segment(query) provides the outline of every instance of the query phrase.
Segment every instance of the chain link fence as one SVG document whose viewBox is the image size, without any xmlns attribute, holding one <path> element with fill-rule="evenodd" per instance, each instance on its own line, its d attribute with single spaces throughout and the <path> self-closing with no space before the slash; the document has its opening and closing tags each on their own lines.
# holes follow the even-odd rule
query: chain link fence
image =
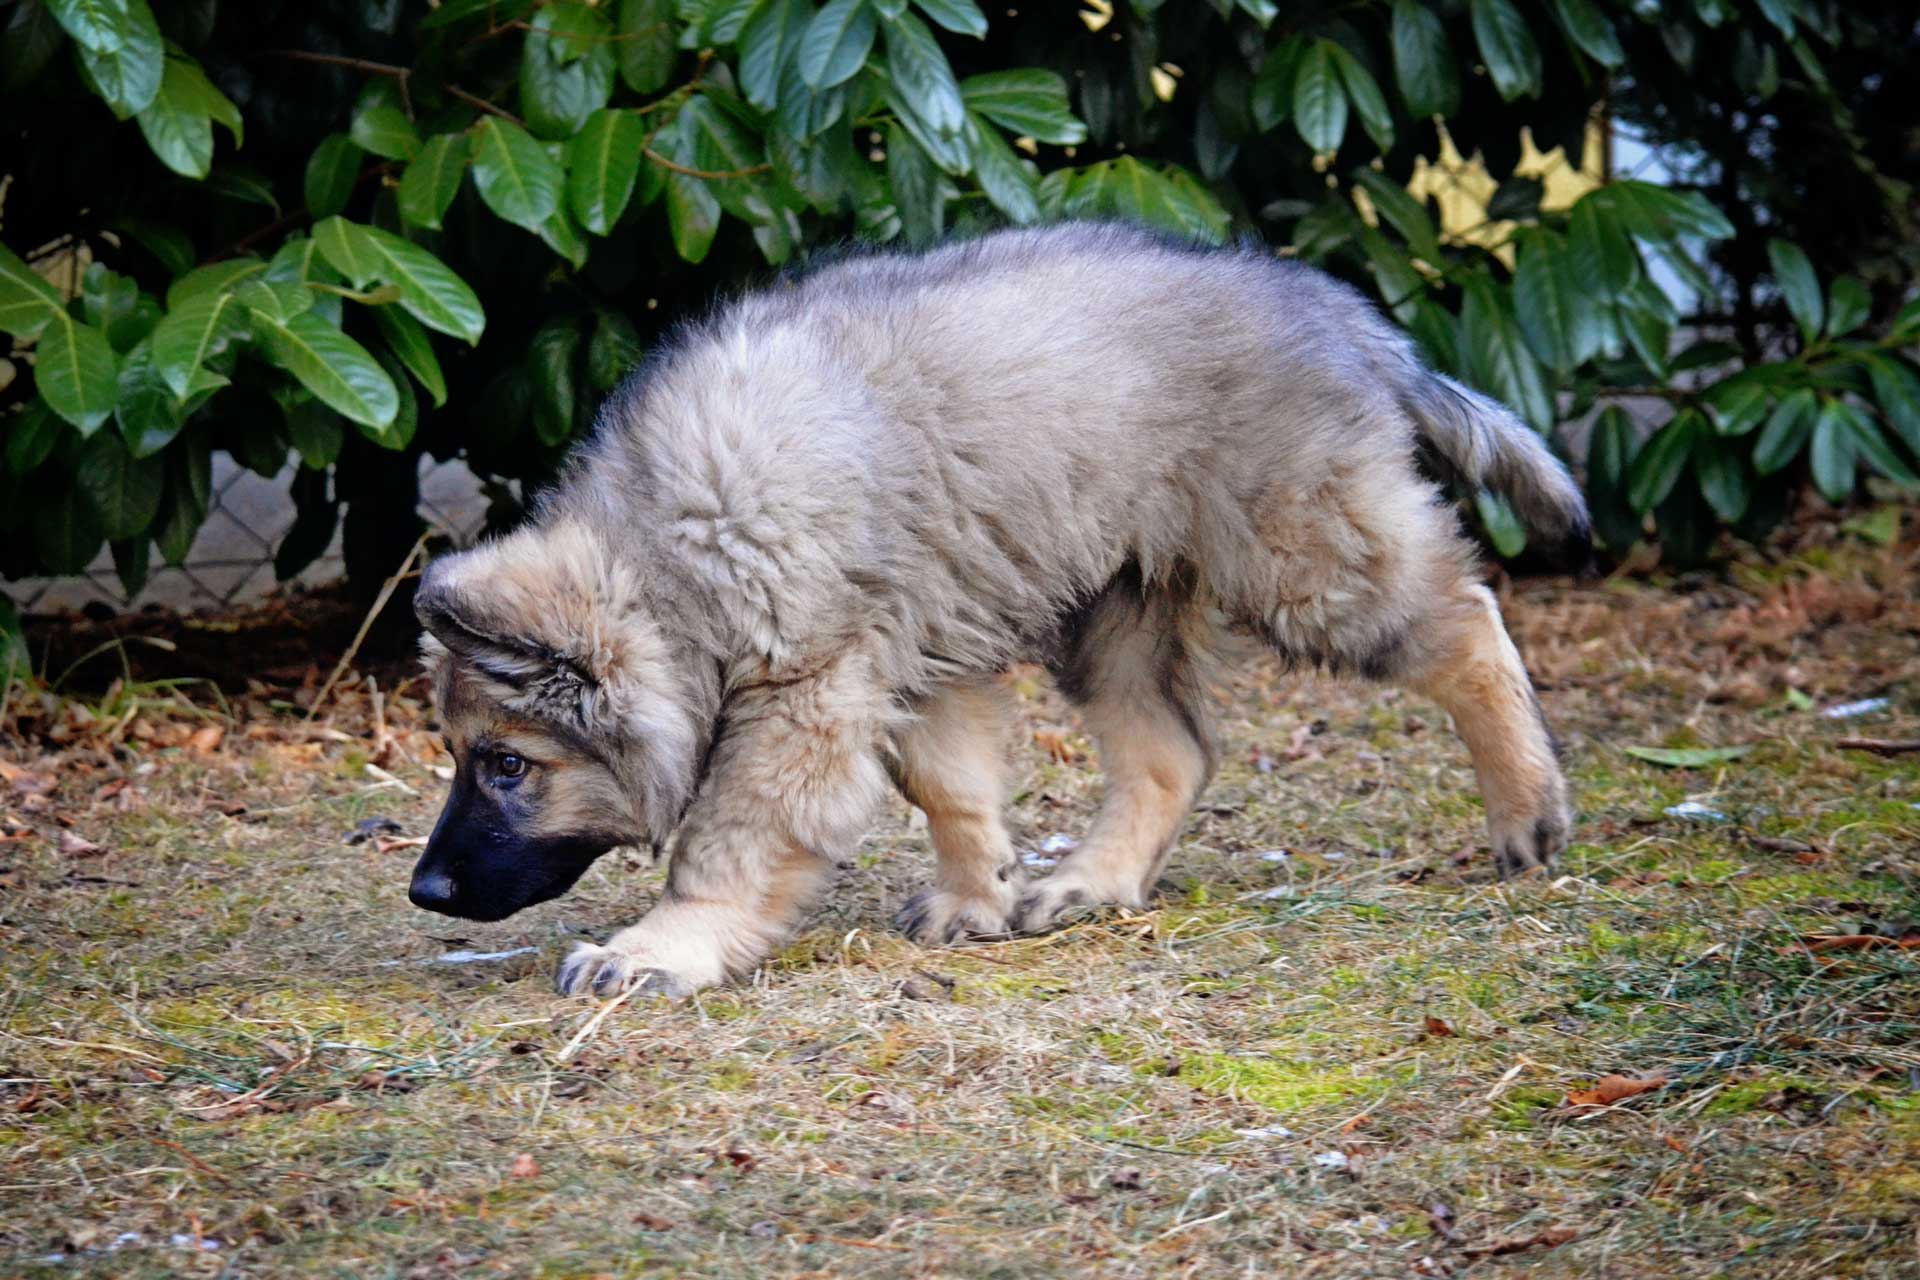
<svg viewBox="0 0 1920 1280">
<path fill-rule="evenodd" d="M 22 612 L 51 613 L 103 606 L 117 611 L 151 605 L 177 610 L 222 609 L 251 604 L 286 586 L 328 584 L 344 574 L 338 530 L 326 553 L 287 584 L 276 580 L 273 553 L 295 519 L 288 489 L 297 461 L 272 479 L 247 470 L 225 455 L 217 455 L 210 512 L 184 564 L 165 566 L 155 551 L 148 581 L 135 597 L 128 596 L 107 550 L 82 575 L 53 579 L 30 579 L 0 584 L 0 588 Z M 1543 210 L 1564 210 L 1609 174 L 1663 182 L 1674 172 L 1663 155 L 1595 119 L 1580 156 L 1569 157 L 1559 148 L 1542 153 L 1529 134 L 1522 134 L 1519 160 L 1509 174 L 1491 174 L 1477 155 L 1463 156 L 1443 128 L 1438 155 L 1418 160 L 1407 187 L 1416 198 L 1434 203 L 1443 242 L 1499 250 L 1515 223 L 1490 214 L 1489 205 L 1504 179 L 1515 177 L 1539 180 Z M 460 545 L 471 541 L 483 528 L 488 504 L 479 479 L 459 460 L 443 462 L 421 458 L 419 514 L 424 521 Z M 1355 198 L 1363 218 L 1377 223 L 1375 212 L 1361 192 Z M 1660 281 L 1685 293 L 1677 279 Z"/>
</svg>

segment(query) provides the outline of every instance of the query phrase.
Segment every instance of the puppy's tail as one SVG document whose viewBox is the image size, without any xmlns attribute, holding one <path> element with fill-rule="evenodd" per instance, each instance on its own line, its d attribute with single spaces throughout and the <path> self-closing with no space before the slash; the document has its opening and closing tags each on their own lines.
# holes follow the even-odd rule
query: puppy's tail
<svg viewBox="0 0 1920 1280">
<path fill-rule="evenodd" d="M 1582 545 L 1589 537 L 1589 516 L 1580 488 L 1542 438 L 1501 404 L 1447 377 L 1420 367 L 1402 388 L 1401 402 L 1414 418 L 1421 436 L 1466 484 L 1491 489 L 1507 498 L 1525 524 L 1540 535 Z"/>
</svg>

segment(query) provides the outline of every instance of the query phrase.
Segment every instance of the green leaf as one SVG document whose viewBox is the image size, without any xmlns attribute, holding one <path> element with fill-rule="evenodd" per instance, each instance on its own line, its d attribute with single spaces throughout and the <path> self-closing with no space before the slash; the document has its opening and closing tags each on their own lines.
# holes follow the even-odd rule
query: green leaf
<svg viewBox="0 0 1920 1280">
<path fill-rule="evenodd" d="M 843 83 L 859 71 L 872 47 L 877 30 L 876 14 L 867 0 L 831 0 L 811 20 L 801 40 L 798 57 L 799 70 L 805 84 L 817 90 L 830 88 Z"/>
<path fill-rule="evenodd" d="M 56 288 L 4 245 L 0 243 L 0 329 L 23 342 L 30 341 L 40 333 L 50 320 L 64 314 L 64 300 Z"/>
<path fill-rule="evenodd" d="M 145 0 L 48 0 L 49 10 L 75 40 L 83 74 L 92 89 L 121 120 L 146 109 L 158 95 L 164 75 L 164 48 L 160 31 Z"/>
<path fill-rule="evenodd" d="M 587 230 L 602 236 L 609 234 L 631 200 L 642 162 L 647 130 L 641 118 L 628 111 L 602 110 L 590 117 L 582 131 L 569 142 L 567 163 L 569 199 L 573 214 Z"/>
<path fill-rule="evenodd" d="M 911 13 L 903 13 L 884 22 L 887 50 L 893 84 L 929 128 L 942 135 L 955 136 L 964 128 L 964 107 L 961 93 L 945 54 L 926 25 Z M 982 113 L 992 116 L 983 106 Z"/>
<path fill-rule="evenodd" d="M 1874 352 L 1866 360 L 1875 400 L 1882 414 L 1911 451 L 1920 455 L 1920 376 L 1904 359 Z"/>
<path fill-rule="evenodd" d="M 97 261 L 87 266 L 82 279 L 82 299 L 85 322 L 104 331 L 116 352 L 127 351 L 157 323 L 158 312 L 141 307 L 142 296 L 136 283 L 130 278 L 108 269 L 103 263 Z"/>
<path fill-rule="evenodd" d="M 1768 252 L 1776 284 L 1784 298 L 1805 342 L 1810 343 L 1820 334 L 1824 317 L 1824 302 L 1817 277 L 1807 256 L 1798 246 L 1779 238 L 1768 241 Z"/>
<path fill-rule="evenodd" d="M 398 397 L 396 414 L 391 425 L 372 438 L 381 447 L 396 451 L 405 449 L 411 442 L 417 430 L 419 419 L 418 398 L 402 364 L 394 355 L 383 349 L 376 349 L 372 354 L 380 367 L 385 371 L 396 391 Z"/>
<path fill-rule="evenodd" d="M 671 171 L 667 176 L 665 194 L 670 230 L 676 251 L 684 261 L 697 264 L 705 259 L 717 231 L 721 208 L 704 181 Z"/>
<path fill-rule="evenodd" d="M 485 327 L 484 313 L 476 296 L 463 280 L 428 250 L 382 229 L 362 226 L 337 217 L 314 225 L 314 239 L 325 259 L 359 289 L 375 281 L 399 287 L 399 305 L 426 326 L 476 345 Z"/>
<path fill-rule="evenodd" d="M 196 377 L 208 360 L 248 334 L 247 312 L 230 291 L 209 291 L 191 295 L 174 307 L 155 329 L 152 338 L 152 364 L 176 399 L 185 400 L 194 388 Z"/>
<path fill-rule="evenodd" d="M 1819 408 L 1815 393 L 1808 389 L 1799 389 L 1782 399 L 1759 434 L 1754 446 L 1752 458 L 1756 470 L 1761 476 L 1771 475 L 1783 469 L 1797 458 L 1808 442 Z"/>
<path fill-rule="evenodd" d="M 84 434 L 92 434 L 110 415 L 117 397 L 118 363 L 110 343 L 101 331 L 75 320 L 62 311 L 57 313 L 39 339 L 33 374 L 42 396 L 53 410 Z"/>
<path fill-rule="evenodd" d="M 1353 181 L 1364 189 L 1379 215 L 1401 235 L 1414 255 L 1436 268 L 1443 266 L 1445 259 L 1434 225 L 1423 205 L 1401 185 L 1369 167 L 1359 167 L 1352 172 Z"/>
<path fill-rule="evenodd" d="M 365 152 L 390 160 L 411 161 L 419 152 L 421 144 L 416 128 L 399 108 L 377 101 L 362 105 L 353 115 L 349 130 L 349 138 Z"/>
<path fill-rule="evenodd" d="M 142 458 L 157 453 L 173 440 L 185 423 L 186 409 L 156 368 L 151 343 L 145 340 L 133 348 L 122 362 L 118 382 L 118 395 L 114 415 L 122 437 L 133 457 Z"/>
<path fill-rule="evenodd" d="M 92 503 L 76 485 L 63 484 L 49 488 L 34 505 L 31 523 L 34 550 L 42 565 L 50 574 L 75 575 L 84 572 L 97 554 L 105 539 L 99 516 Z"/>
<path fill-rule="evenodd" d="M 357 182 L 363 152 L 347 135 L 335 133 L 329 135 L 315 148 L 305 170 L 304 195 L 308 213 L 315 218 L 331 216 L 345 209 Z"/>
<path fill-rule="evenodd" d="M 889 127 L 886 141 L 887 175 L 906 240 L 915 245 L 931 243 L 944 229 L 946 196 L 943 187 L 943 175 L 927 155 L 898 124 Z"/>
<path fill-rule="evenodd" d="M 1557 270 L 1557 260 L 1565 254 L 1564 242 L 1551 232 L 1538 231 L 1520 238 L 1513 288 L 1516 317 L 1530 348 L 1546 365 L 1565 376 L 1577 363 L 1573 349 L 1575 314 L 1585 303 L 1565 290 L 1565 274 Z"/>
<path fill-rule="evenodd" d="M 1769 394 L 1766 380 L 1743 373 L 1723 380 L 1712 387 L 1702 398 L 1710 411 L 1718 434 L 1723 437 L 1736 437 L 1746 434 L 1758 426 L 1766 413 Z"/>
<path fill-rule="evenodd" d="M 545 138 L 564 139 L 576 133 L 594 112 L 605 107 L 611 97 L 616 73 L 616 57 L 607 20 L 596 8 L 564 0 L 537 9 L 523 47 L 519 76 L 519 92 L 523 115 L 533 133 Z"/>
<path fill-rule="evenodd" d="M 1871 296 L 1865 285 L 1855 278 L 1844 276 L 1835 278 L 1829 289 L 1825 329 L 1829 337 L 1842 337 L 1859 328 L 1869 317 L 1871 310 Z"/>
<path fill-rule="evenodd" d="M 1033 68 L 972 75 L 959 85 L 965 105 L 1017 136 L 1030 136 L 1039 142 L 1057 145 L 1079 145 L 1087 140 L 1086 128 L 1070 111 L 1066 82 L 1054 72 Z"/>
<path fill-rule="evenodd" d="M 1856 457 L 1854 437 L 1846 420 L 1847 411 L 1839 399 L 1823 399 L 1813 429 L 1810 446 L 1811 472 L 1817 488 L 1831 503 L 1839 504 L 1851 495 L 1855 486 Z"/>
<path fill-rule="evenodd" d="M 1331 55 L 1349 99 L 1360 118 L 1364 129 L 1382 152 L 1390 150 L 1394 144 L 1395 132 L 1391 112 L 1377 82 L 1362 64 L 1338 44 L 1329 42 Z"/>
<path fill-rule="evenodd" d="M 1015 224 L 1024 225 L 1040 220 L 1040 210 L 1036 194 L 1037 176 L 1026 167 L 994 126 L 978 115 L 970 117 L 969 139 L 974 159 L 974 173 L 988 199 Z"/>
<path fill-rule="evenodd" d="M 465 134 L 439 134 L 427 140 L 402 175 L 397 194 L 397 206 L 402 218 L 410 225 L 439 231 L 446 212 L 457 194 L 468 163 L 469 143 Z"/>
<path fill-rule="evenodd" d="M 671 76 L 678 53 L 672 0 L 620 0 L 615 47 L 620 75 L 631 90 L 643 95 L 653 94 L 666 85 Z"/>
<path fill-rule="evenodd" d="M 1727 217 L 1698 191 L 1680 191 L 1635 179 L 1614 179 L 1595 193 L 1595 197 L 1620 217 L 1630 234 L 1655 243 L 1673 243 L 1693 237 L 1711 240 L 1724 240 L 1734 237 L 1735 229 Z"/>
<path fill-rule="evenodd" d="M 358 425 L 368 437 L 379 444 L 393 423 L 399 408 L 399 394 L 389 375 L 365 348 L 310 310 L 283 319 L 266 310 L 254 309 L 255 329 L 268 359 L 291 374 L 322 401 Z"/>
<path fill-rule="evenodd" d="M 381 277 L 382 260 L 361 227 L 339 216 L 316 221 L 312 229 L 312 238 L 325 260 L 349 282 L 354 289 L 363 291 Z"/>
<path fill-rule="evenodd" d="M 1535 359 L 1517 325 L 1503 303 L 1502 293 L 1486 275 L 1476 274 L 1466 279 L 1461 320 L 1471 382 L 1510 405 L 1538 431 L 1549 432 L 1555 421 L 1554 404 Z"/>
<path fill-rule="evenodd" d="M 1625 753 L 1653 764 L 1675 768 L 1699 768 L 1732 762 L 1749 754 L 1753 749 L 1752 744 L 1724 748 L 1671 748 L 1628 746 L 1621 748 Z"/>
<path fill-rule="evenodd" d="M 337 460 L 344 443 L 344 424 L 340 416 L 317 400 L 304 397 L 287 408 L 285 417 L 288 437 L 306 467 L 322 471 Z"/>
<path fill-rule="evenodd" d="M 1298 36 L 1290 36 L 1274 47 L 1264 59 L 1251 88 L 1249 107 L 1256 127 L 1263 134 L 1286 120 L 1292 112 L 1295 79 L 1299 61 L 1308 43 Z"/>
<path fill-rule="evenodd" d="M 1687 468 L 1697 442 L 1707 434 L 1704 422 L 1696 412 L 1684 409 L 1647 441 L 1634 458 L 1628 475 L 1627 496 L 1632 510 L 1644 514 L 1660 504 L 1672 491 Z"/>
<path fill-rule="evenodd" d="M 1625 62 L 1625 54 L 1607 17 L 1589 0 L 1553 0 L 1553 7 L 1562 26 L 1576 45 L 1595 61 L 1608 68 L 1617 68 Z"/>
<path fill-rule="evenodd" d="M 1618 298 L 1626 292 L 1640 276 L 1641 264 L 1637 250 L 1612 205 L 1598 197 L 1603 188 L 1583 196 L 1569 212 L 1568 247 L 1574 278 L 1583 281 L 1603 297 Z"/>
<path fill-rule="evenodd" d="M 1510 0 L 1471 0 L 1472 24 L 1482 57 L 1500 95 L 1509 102 L 1522 96 L 1538 98 L 1543 91 L 1543 73 L 1541 53 L 1524 18 Z"/>
<path fill-rule="evenodd" d="M 556 446 L 568 440 L 573 433 L 577 401 L 576 369 L 582 337 L 576 325 L 569 319 L 556 319 L 543 326 L 530 340 L 527 365 L 533 388 L 533 420 L 536 434 L 543 445 Z"/>
<path fill-rule="evenodd" d="M 425 329 L 406 311 L 389 305 L 373 308 L 373 315 L 389 348 L 404 366 L 430 395 L 436 407 L 443 406 L 447 399 L 447 390 L 443 373 Z"/>
<path fill-rule="evenodd" d="M 45 0 L 47 10 L 81 49 L 96 53 L 113 53 L 122 48 L 129 39 L 127 28 L 132 18 L 124 0 Z"/>
<path fill-rule="evenodd" d="M 1528 540 L 1528 533 L 1509 502 L 1503 497 L 1485 490 L 1477 490 L 1474 495 L 1475 507 L 1495 552 L 1503 558 L 1512 558 L 1525 550 Z"/>
<path fill-rule="evenodd" d="M 932 22 L 949 31 L 983 40 L 988 30 L 988 20 L 973 0 L 915 0 L 915 4 Z"/>
<path fill-rule="evenodd" d="M 0 92 L 12 93 L 26 88 L 34 82 L 62 44 L 62 30 L 43 4 L 29 0 L 12 6 L 0 31 Z"/>
<path fill-rule="evenodd" d="M 1391 41 L 1397 86 L 1410 114 L 1417 118 L 1450 117 L 1458 110 L 1461 94 L 1456 58 L 1440 17 L 1417 0 L 1394 0 L 1391 29 Z"/>
<path fill-rule="evenodd" d="M 256 257 L 243 256 L 212 263 L 195 269 L 179 277 L 169 286 L 166 301 L 169 309 L 178 309 L 191 299 L 210 293 L 230 292 L 245 280 L 267 271 L 268 264 Z"/>
<path fill-rule="evenodd" d="M 1853 453 L 1864 460 L 1883 476 L 1910 492 L 1920 488 L 1920 476 L 1901 458 L 1874 421 L 1849 402 L 1836 399 L 1830 403 L 1841 428 L 1849 437 Z"/>
<path fill-rule="evenodd" d="M 1621 330 L 1633 350 L 1656 377 L 1663 379 L 1668 377 L 1672 329 L 1672 321 L 1668 309 L 1646 305 L 1652 299 L 1645 291 L 1631 291 L 1617 305 L 1615 312 Z M 1660 296 L 1650 282 L 1643 280 L 1640 284 L 1653 291 L 1652 297 Z"/>
<path fill-rule="evenodd" d="M 164 466 L 158 457 L 135 458 L 115 435 L 102 432 L 91 439 L 77 461 L 74 474 L 75 485 L 86 498 L 99 519 L 102 535 L 108 539 L 124 539 L 146 531 L 157 513 L 164 484 Z"/>
<path fill-rule="evenodd" d="M 213 149 L 212 122 L 202 90 L 206 80 L 186 58 L 176 56 L 166 58 L 161 88 L 150 103 L 138 113 L 138 124 L 153 153 L 171 170 L 188 178 L 205 179 L 210 169 Z"/>
<path fill-rule="evenodd" d="M 1609 405 L 1599 413 L 1589 440 L 1587 485 L 1594 528 L 1608 547 L 1623 553 L 1640 539 L 1644 526 L 1640 514 L 1634 511 L 1628 499 L 1629 476 L 1638 441 L 1632 419 L 1619 406 Z"/>
<path fill-rule="evenodd" d="M 1293 111 L 1295 127 L 1302 139 L 1317 153 L 1336 152 L 1345 133 L 1348 109 L 1346 93 L 1340 82 L 1335 56 L 1338 47 L 1329 40 L 1322 39 L 1314 42 L 1302 55 L 1295 69 Z"/>
<path fill-rule="evenodd" d="M 555 253 L 577 270 L 584 266 L 589 256 L 586 242 L 578 225 L 564 204 L 542 225 L 538 233 L 540 238 Z"/>
<path fill-rule="evenodd" d="M 1720 519 L 1727 524 L 1737 523 L 1746 513 L 1752 497 L 1753 479 L 1748 470 L 1745 452 L 1737 441 L 1716 435 L 1710 436 L 1702 434 L 1693 455 L 1693 468 L 1702 495 Z"/>
<path fill-rule="evenodd" d="M 590 385 L 601 394 L 611 392 L 624 378 L 641 356 L 644 346 L 637 329 L 626 315 L 619 311 L 603 308 L 596 312 L 596 325 L 587 349 L 587 363 Z"/>
<path fill-rule="evenodd" d="M 35 470 L 47 457 L 64 434 L 67 425 L 47 406 L 43 397 L 36 396 L 17 414 L 6 420 L 5 468 L 13 475 L 23 476 Z"/>
<path fill-rule="evenodd" d="M 142 219 L 116 219 L 112 228 L 126 235 L 144 247 L 169 274 L 176 277 L 184 275 L 193 269 L 197 257 L 191 240 L 182 230 Z"/>
<path fill-rule="evenodd" d="M 781 81 L 786 64 L 797 56 L 803 36 L 815 14 L 810 0 L 766 0 L 754 13 L 740 33 L 738 65 L 739 83 L 748 101 L 763 111 L 772 111 L 778 103 Z"/>
<path fill-rule="evenodd" d="M 564 176 L 559 166 L 533 137 L 511 122 L 488 116 L 474 125 L 472 166 L 482 200 L 501 218 L 536 233 L 558 207 Z"/>
<path fill-rule="evenodd" d="M 760 225 L 772 220 L 772 207 L 762 184 L 745 172 L 767 164 L 763 143 L 705 94 L 688 101 L 676 121 L 678 162 L 684 165 L 711 174 L 740 174 L 744 176 L 706 179 L 710 192 L 726 210 L 747 221 Z"/>
</svg>

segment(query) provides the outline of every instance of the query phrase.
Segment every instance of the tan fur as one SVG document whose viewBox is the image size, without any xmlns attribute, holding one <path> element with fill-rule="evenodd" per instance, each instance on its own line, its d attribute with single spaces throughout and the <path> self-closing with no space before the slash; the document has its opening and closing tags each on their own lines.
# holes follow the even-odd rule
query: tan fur
<svg viewBox="0 0 1920 1280">
<path fill-rule="evenodd" d="M 1503 493 L 1543 533 L 1583 535 L 1579 491 L 1539 438 L 1499 405 L 1423 367 L 1408 340 L 1341 283 L 1253 251 L 1194 252 L 1118 227 L 1065 226 L 995 235 L 922 255 L 858 257 L 730 305 L 688 332 L 609 401 L 595 435 L 521 532 L 430 566 L 415 606 L 432 634 L 427 658 L 474 813 L 439 861 L 416 872 L 417 899 L 494 874 L 539 890 L 501 897 L 509 910 L 572 883 L 540 867 L 573 867 L 614 841 L 675 845 L 666 893 L 638 924 L 569 957 L 558 974 L 562 991 L 690 990 L 748 972 L 795 925 L 835 860 L 852 848 L 884 791 L 889 743 L 903 791 L 926 811 L 939 864 L 933 885 L 902 912 L 902 927 L 927 942 L 1049 927 L 1075 905 L 1145 904 L 1213 763 L 1202 693 L 1222 632 L 1252 633 L 1293 662 L 1409 684 L 1445 705 L 1472 750 L 1502 871 L 1544 866 L 1568 841 L 1567 794 L 1528 682 L 1453 514 L 1416 458 Z M 1095 736 L 1109 786 L 1087 838 L 1047 879 L 1023 881 L 1001 814 L 1007 784 L 999 672 L 1023 660 L 1047 663 Z M 481 767 L 517 743 L 536 767 L 507 790 Z M 549 839 L 561 855 L 529 870 L 506 835 Z"/>
</svg>

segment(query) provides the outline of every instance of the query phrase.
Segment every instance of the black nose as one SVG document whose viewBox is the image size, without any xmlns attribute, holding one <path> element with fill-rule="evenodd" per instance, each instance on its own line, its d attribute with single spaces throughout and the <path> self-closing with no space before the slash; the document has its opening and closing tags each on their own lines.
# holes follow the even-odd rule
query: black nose
<svg viewBox="0 0 1920 1280">
<path fill-rule="evenodd" d="M 413 905 L 428 910 L 446 913 L 456 897 L 456 887 L 450 876 L 436 869 L 417 871 L 410 884 L 409 898 Z"/>
</svg>

